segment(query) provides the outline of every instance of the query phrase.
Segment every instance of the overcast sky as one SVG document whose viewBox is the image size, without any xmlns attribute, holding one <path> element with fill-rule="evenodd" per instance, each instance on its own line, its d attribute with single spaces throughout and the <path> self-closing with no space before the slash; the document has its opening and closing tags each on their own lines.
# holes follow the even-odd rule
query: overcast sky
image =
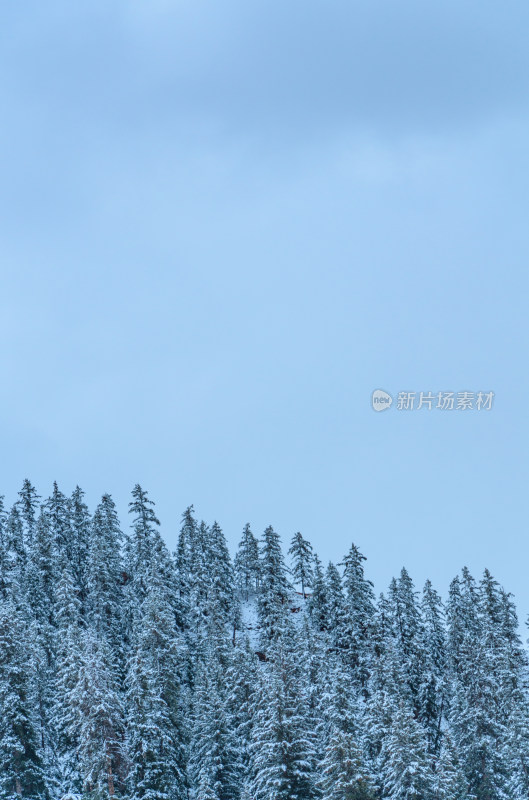
<svg viewBox="0 0 529 800">
<path fill-rule="evenodd" d="M 380 592 L 405 564 L 420 587 L 428 575 L 442 592 L 463 564 L 477 575 L 486 567 L 516 596 L 522 618 L 529 614 L 528 477 L 528 353 L 529 5 L 518 2 L 278 2 L 134 0 L 51 2 L 0 3 L 0 285 L 1 381 L 0 491 L 11 503 L 26 476 L 46 495 L 55 479 L 66 493 L 80 483 L 92 508 L 105 490 L 112 493 L 124 518 L 131 487 L 139 481 L 155 500 L 167 542 L 174 547 L 181 513 L 192 502 L 199 517 L 222 524 L 233 550 L 247 520 L 257 535 L 271 523 L 286 541 L 299 529 L 325 560 L 339 560 L 354 540 L 367 557 L 366 570 Z M 370 394 L 376 387 L 389 391 L 495 391 L 492 411 L 371 411 Z"/>
</svg>

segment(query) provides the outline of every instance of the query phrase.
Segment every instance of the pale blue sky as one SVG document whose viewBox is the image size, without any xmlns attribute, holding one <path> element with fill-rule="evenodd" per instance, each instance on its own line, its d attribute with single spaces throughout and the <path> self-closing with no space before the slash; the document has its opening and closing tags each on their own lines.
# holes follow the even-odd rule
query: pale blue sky
<svg viewBox="0 0 529 800">
<path fill-rule="evenodd" d="M 380 591 L 405 564 L 419 587 L 428 575 L 444 593 L 452 576 L 466 563 L 477 575 L 486 565 L 517 597 L 522 617 L 529 613 L 527 521 L 529 381 L 527 375 L 528 338 L 529 6 L 523 3 L 325 2 L 170 2 L 166 0 L 1 3 L 0 64 L 1 428 L 0 491 L 12 502 L 26 475 L 47 495 L 55 478 L 66 493 L 79 482 L 92 506 L 109 490 L 123 512 L 133 483 L 140 482 L 156 501 L 167 541 L 174 546 L 181 512 L 190 502 L 208 522 L 217 517 L 234 548 L 247 520 L 257 534 L 272 523 L 286 540 L 301 529 L 324 559 L 338 560 L 354 540 L 368 558 L 367 571 Z M 374 390 L 494 390 L 495 406 L 490 413 L 371 412 L 370 394 Z"/>
</svg>

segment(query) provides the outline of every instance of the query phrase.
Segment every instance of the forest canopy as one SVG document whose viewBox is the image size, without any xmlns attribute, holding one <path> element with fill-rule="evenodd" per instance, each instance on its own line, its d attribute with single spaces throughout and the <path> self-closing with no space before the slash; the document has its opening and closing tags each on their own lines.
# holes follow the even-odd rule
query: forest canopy
<svg viewBox="0 0 529 800">
<path fill-rule="evenodd" d="M 429 580 L 419 592 L 405 568 L 379 598 L 365 574 L 365 558 L 353 542 L 340 564 L 323 563 L 300 532 L 294 534 L 284 551 L 278 533 L 269 526 L 259 538 L 247 523 L 232 560 L 221 526 L 198 520 L 191 505 L 183 514 L 176 552 L 168 552 L 149 494 L 138 485 L 133 488 L 129 522 L 122 528 L 112 497 L 107 493 L 91 512 L 79 487 L 68 497 L 54 484 L 51 496 L 43 500 L 27 479 L 11 510 L 0 503 L 0 798 L 170 800 L 517 800 L 529 797 L 529 670 L 513 600 L 487 570 L 477 581 L 466 568 L 451 582 L 444 602 Z"/>
</svg>

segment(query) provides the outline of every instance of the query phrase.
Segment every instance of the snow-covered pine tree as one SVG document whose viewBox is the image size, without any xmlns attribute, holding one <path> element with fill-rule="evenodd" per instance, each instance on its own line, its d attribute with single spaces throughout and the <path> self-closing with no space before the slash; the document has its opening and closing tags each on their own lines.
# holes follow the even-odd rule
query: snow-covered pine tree
<svg viewBox="0 0 529 800">
<path fill-rule="evenodd" d="M 373 617 L 375 613 L 373 583 L 365 578 L 363 564 L 366 559 L 360 552 L 356 545 L 352 544 L 350 550 L 342 563 L 344 567 L 343 582 L 345 593 L 345 605 L 346 613 L 344 631 L 344 644 L 347 650 L 347 659 L 358 685 L 365 691 L 369 676 L 372 657 L 371 648 Z"/>
<path fill-rule="evenodd" d="M 234 677 L 234 647 L 229 637 L 237 604 L 232 566 L 223 533 L 218 524 L 214 523 L 211 528 L 204 527 L 205 562 L 210 565 L 209 573 L 204 584 L 204 594 L 200 601 L 203 615 L 200 638 L 195 644 L 192 656 L 194 697 L 193 702 L 193 730 L 191 746 L 190 771 L 194 778 L 195 791 L 199 797 L 210 797 L 219 800 L 233 800 L 239 796 L 241 780 L 242 752 L 237 746 L 237 726 L 235 720 L 236 711 L 230 703 L 230 685 Z"/>
<path fill-rule="evenodd" d="M 368 688 L 368 697 L 366 702 L 364 731 L 367 754 L 372 773 L 377 776 L 377 782 L 380 786 L 380 759 L 382 750 L 399 705 L 411 703 L 411 694 L 402 672 L 401 662 L 394 633 L 387 614 L 389 605 L 382 594 L 379 601 L 377 613 L 375 651 L 377 655 L 374 661 Z"/>
<path fill-rule="evenodd" d="M 39 740 L 39 751 L 43 757 L 47 783 L 51 786 L 55 769 L 55 745 L 50 720 L 53 715 L 53 706 L 55 675 L 55 613 L 56 567 L 53 558 L 53 542 L 47 514 L 41 509 L 35 525 L 34 533 L 29 545 L 26 575 L 26 593 L 30 619 L 29 623 L 31 640 L 32 660 L 34 665 L 33 684 L 33 696 L 34 710 Z"/>
<path fill-rule="evenodd" d="M 422 619 L 416 591 L 407 570 L 403 568 L 398 579 L 391 582 L 388 597 L 389 604 L 392 611 L 394 628 L 398 652 L 401 663 L 402 673 L 410 690 L 416 713 L 419 713 L 419 692 L 425 667 L 424 634 Z"/>
<path fill-rule="evenodd" d="M 300 586 L 303 598 L 305 598 L 305 592 L 306 588 L 311 588 L 314 580 L 314 561 L 313 548 L 309 541 L 304 539 L 301 533 L 297 532 L 293 537 L 291 541 L 290 548 L 288 552 L 291 557 L 292 563 L 291 571 L 294 583 Z"/>
<path fill-rule="evenodd" d="M 499 627 L 501 638 L 502 659 L 499 673 L 503 699 L 503 708 L 507 724 L 507 739 L 504 746 L 509 773 L 508 790 L 515 798 L 529 796 L 529 676 L 528 657 L 520 638 L 517 613 L 511 595 L 500 588 L 500 614 Z"/>
<path fill-rule="evenodd" d="M 58 575 L 59 577 L 65 568 L 72 572 L 73 556 L 73 541 L 70 518 L 70 509 L 68 500 L 64 494 L 60 491 L 56 482 L 54 482 L 52 495 L 45 501 L 44 506 L 47 516 L 53 543 L 53 553 Z"/>
<path fill-rule="evenodd" d="M 8 600 L 8 593 L 6 579 L 6 553 L 5 530 L 5 519 L 6 515 L 5 513 L 4 496 L 0 494 L 0 600 Z"/>
<path fill-rule="evenodd" d="M 190 550 L 186 569 L 187 575 L 187 593 L 189 597 L 190 613 L 198 616 L 197 624 L 200 626 L 203 622 L 204 608 L 207 601 L 210 577 L 211 564 L 209 560 L 209 544 L 210 530 L 207 524 L 202 520 L 192 531 L 193 537 L 190 541 Z"/>
<path fill-rule="evenodd" d="M 208 549 L 209 529 L 204 520 L 190 528 L 191 518 L 189 514 L 186 521 L 184 514 L 184 524 L 179 541 L 180 545 L 189 535 L 189 553 L 181 563 L 185 563 L 181 575 L 177 567 L 177 574 L 176 583 L 178 587 L 178 598 L 182 612 L 183 627 L 186 633 L 187 650 L 190 661 L 188 668 L 188 683 L 192 684 L 198 660 L 204 656 L 204 650 L 207 638 L 208 615 L 211 602 L 210 592 L 211 578 L 210 574 L 211 566 L 208 562 Z"/>
<path fill-rule="evenodd" d="M 362 755 L 353 735 L 334 729 L 329 738 L 325 753 L 325 757 L 320 767 L 321 775 L 319 783 L 322 793 L 322 800 L 371 800 L 375 797 L 369 772 L 366 768 Z"/>
<path fill-rule="evenodd" d="M 5 798 L 27 797 L 36 800 L 47 797 L 43 766 L 39 752 L 39 744 L 30 685 L 32 665 L 27 647 L 29 631 L 16 606 L 11 601 L 1 600 L 0 605 L 0 797 Z"/>
<path fill-rule="evenodd" d="M 238 587 L 245 601 L 249 600 L 250 596 L 256 592 L 259 586 L 259 574 L 260 570 L 259 553 L 259 546 L 257 538 L 252 533 L 249 522 L 244 527 L 242 536 L 234 562 L 235 572 Z"/>
<path fill-rule="evenodd" d="M 72 540 L 71 549 L 71 570 L 74 582 L 78 588 L 81 607 L 81 614 L 84 615 L 87 595 L 87 571 L 91 529 L 91 517 L 87 506 L 84 500 L 84 491 L 77 485 L 69 500 L 70 522 Z"/>
<path fill-rule="evenodd" d="M 83 797 L 104 800 L 123 795 L 128 767 L 124 742 L 125 730 L 124 710 L 122 704 L 118 684 L 114 675 L 113 654 L 103 638 L 89 630 L 84 634 L 77 681 L 70 694 L 69 703 L 76 717 L 75 732 L 78 743 L 76 754 L 78 758 L 84 793 Z"/>
<path fill-rule="evenodd" d="M 164 595 L 172 611 L 174 622 L 178 630 L 181 631 L 185 628 L 184 607 L 179 595 L 178 584 L 178 579 L 174 561 L 165 543 L 159 533 L 157 532 L 154 543 L 153 550 L 153 565 L 155 565 L 157 576 L 157 581 L 163 588 Z"/>
<path fill-rule="evenodd" d="M 304 679 L 306 684 L 305 698 L 307 719 L 307 723 L 314 736 L 314 746 L 316 762 L 321 761 L 326 741 L 323 717 L 325 702 L 332 677 L 332 671 L 337 660 L 328 651 L 328 643 L 324 632 L 315 627 L 308 608 L 304 608 L 302 612 L 297 625 L 300 664 L 303 668 Z"/>
<path fill-rule="evenodd" d="M 26 576 L 27 556 L 24 538 L 23 523 L 18 507 L 15 503 L 4 522 L 3 531 L 4 546 L 3 551 L 3 568 L 2 583 L 7 587 L 8 595 L 14 597 L 9 587 L 14 587 L 14 592 L 19 593 L 19 591 L 25 592 L 26 584 Z"/>
<path fill-rule="evenodd" d="M 311 596 L 308 603 L 309 612 L 316 628 L 322 632 L 328 629 L 329 625 L 329 612 L 325 579 L 320 559 L 315 554 L 314 559 L 314 567 L 313 588 Z"/>
<path fill-rule="evenodd" d="M 467 784 L 463 774 L 457 762 L 453 746 L 449 734 L 445 732 L 442 741 L 440 752 L 435 761 L 434 773 L 432 785 L 432 800 L 472 800 L 467 791 Z"/>
<path fill-rule="evenodd" d="M 264 650 L 280 634 L 285 616 L 289 613 L 288 604 L 291 589 L 287 577 L 287 572 L 278 535 L 270 525 L 264 533 L 261 551 L 261 583 L 257 606 L 261 635 L 261 643 Z"/>
<path fill-rule="evenodd" d="M 504 755 L 508 766 L 507 795 L 517 800 L 521 800 L 529 796 L 529 699 L 525 690 L 510 715 L 507 740 L 504 746 Z"/>
<path fill-rule="evenodd" d="M 334 652 L 339 654 L 345 664 L 349 654 L 348 651 L 351 643 L 344 595 L 341 577 L 337 567 L 330 561 L 325 572 L 325 591 L 327 603 L 328 615 L 328 623 L 329 639 L 330 645 Z"/>
<path fill-rule="evenodd" d="M 379 769 L 381 781 L 382 797 L 388 800 L 433 800 L 434 775 L 427 752 L 427 741 L 422 727 L 416 720 L 411 708 L 401 701 L 392 716 L 389 730 L 384 738 L 379 759 Z"/>
<path fill-rule="evenodd" d="M 338 660 L 327 678 L 328 685 L 324 702 L 325 734 L 325 744 L 323 757 L 318 765 L 319 787 L 322 793 L 322 800 L 371 800 L 374 796 L 374 788 L 369 768 L 365 756 L 362 729 L 365 723 L 363 704 L 356 698 L 352 678 L 342 663 Z"/>
<path fill-rule="evenodd" d="M 307 700 L 307 675 L 300 658 L 300 649 L 295 628 L 287 615 L 275 621 L 268 660 L 262 664 L 256 689 L 255 711 L 252 728 L 250 796 L 258 800 L 311 800 L 317 796 L 316 777 L 316 742 Z"/>
<path fill-rule="evenodd" d="M 509 763 L 506 747 L 508 739 L 508 727 L 504 712 L 504 701 L 498 669 L 502 659 L 501 650 L 498 646 L 499 600 L 496 586 L 488 575 L 483 586 L 479 589 L 468 570 L 463 570 L 462 591 L 459 596 L 453 594 L 452 601 L 457 597 L 458 614 L 464 613 L 469 616 L 456 626 L 460 630 L 458 651 L 452 655 L 453 676 L 450 715 L 450 729 L 462 768 L 468 782 L 469 794 L 479 800 L 507 800 Z M 452 618 L 455 610 L 451 606 L 450 610 Z"/>
<path fill-rule="evenodd" d="M 447 696 L 448 692 L 446 673 L 446 638 L 442 602 L 440 597 L 428 579 L 424 587 L 421 608 L 423 623 L 423 640 L 424 666 L 421 677 L 418 698 L 419 713 L 418 718 L 426 730 L 429 752 L 438 753 L 441 744 L 443 720 L 448 710 Z"/>
<path fill-rule="evenodd" d="M 182 522 L 176 551 L 174 555 L 177 570 L 178 588 L 180 597 L 184 605 L 184 609 L 188 605 L 191 588 L 192 562 L 201 551 L 200 545 L 197 548 L 197 522 L 193 515 L 195 510 L 192 505 L 187 508 L 182 516 Z"/>
<path fill-rule="evenodd" d="M 465 776 L 468 783 L 470 796 L 479 800 L 508 800 L 508 760 L 505 746 L 507 739 L 507 732 L 496 718 L 493 680 L 487 675 L 487 653 L 476 651 L 475 673 L 463 683 L 460 675 L 456 681 L 450 715 L 450 727 Z"/>
<path fill-rule="evenodd" d="M 370 679 L 370 691 L 387 688 L 387 675 L 386 662 L 395 660 L 396 640 L 392 609 L 386 596 L 381 592 L 376 607 L 373 622 L 372 644 L 373 658 Z"/>
<path fill-rule="evenodd" d="M 81 608 L 77 591 L 69 571 L 65 567 L 56 590 L 55 603 L 54 651 L 53 698 L 50 719 L 50 725 L 54 742 L 56 779 L 62 795 L 81 792 L 82 782 L 77 756 L 79 737 L 80 718 L 71 702 L 72 693 L 78 684 L 81 659 Z"/>
<path fill-rule="evenodd" d="M 194 779 L 194 789 L 197 797 L 213 800 L 235 800 L 239 797 L 242 778 L 242 751 L 238 748 L 235 728 L 227 701 L 229 690 L 226 684 L 226 672 L 222 670 L 213 653 L 199 668 L 196 678 L 193 717 L 193 731 L 191 746 L 190 770 Z"/>
<path fill-rule="evenodd" d="M 124 655 L 123 606 L 123 568 L 121 550 L 123 535 L 121 531 L 114 502 L 109 494 L 105 494 L 96 509 L 92 521 L 88 549 L 86 582 L 87 590 L 86 604 L 88 621 L 92 630 L 99 639 L 106 641 L 111 649 L 113 663 L 116 668 L 122 665 Z"/>
<path fill-rule="evenodd" d="M 182 800 L 187 797 L 186 760 L 185 738 L 182 715 L 183 702 L 181 680 L 184 660 L 182 636 L 177 629 L 171 598 L 167 596 L 165 584 L 159 577 L 158 562 L 154 560 L 149 573 L 144 575 L 146 593 L 138 613 L 134 617 L 131 652 L 128 666 L 126 684 L 127 688 L 126 699 L 128 742 L 128 755 L 131 765 L 128 782 L 130 800 Z"/>
<path fill-rule="evenodd" d="M 35 532 L 28 552 L 27 581 L 28 600 L 35 618 L 39 623 L 47 638 L 54 620 L 54 590 L 57 583 L 57 570 L 54 558 L 53 536 L 48 515 L 42 508 L 35 526 Z M 51 659 L 51 644 L 48 650 L 49 661 Z"/>
<path fill-rule="evenodd" d="M 235 596 L 235 580 L 232 562 L 223 532 L 216 520 L 211 527 L 207 540 L 207 561 L 209 568 L 210 586 L 209 590 L 214 604 L 220 612 L 226 623 L 233 622 L 235 605 L 238 605 Z"/>
<path fill-rule="evenodd" d="M 153 554 L 157 543 L 160 538 L 159 529 L 160 523 L 155 514 L 153 507 L 156 503 L 148 497 L 148 493 L 137 483 L 132 491 L 132 500 L 129 504 L 129 513 L 133 515 L 131 540 L 127 553 L 130 562 L 126 564 L 126 569 L 130 579 L 130 588 L 131 596 L 129 602 L 134 613 L 139 609 L 147 594 L 150 575 L 152 574 Z"/>
<path fill-rule="evenodd" d="M 239 777 L 239 792 L 243 797 L 245 791 L 250 789 L 249 783 L 251 762 L 250 755 L 250 748 L 254 703 L 254 694 L 257 683 L 258 665 L 257 659 L 247 637 L 241 643 L 237 643 L 233 649 L 231 659 L 225 673 L 226 696 L 225 709 L 230 719 L 236 742 Z"/>
<path fill-rule="evenodd" d="M 24 479 L 22 488 L 18 494 L 19 498 L 17 502 L 24 525 L 24 539 L 27 551 L 31 550 L 32 543 L 38 514 L 40 497 L 35 488 L 28 479 Z"/>
</svg>

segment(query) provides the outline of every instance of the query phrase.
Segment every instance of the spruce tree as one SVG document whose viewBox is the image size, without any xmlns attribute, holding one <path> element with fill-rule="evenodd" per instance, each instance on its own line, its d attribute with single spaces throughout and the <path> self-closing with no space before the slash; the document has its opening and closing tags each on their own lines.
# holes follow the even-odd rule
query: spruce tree
<svg viewBox="0 0 529 800">
<path fill-rule="evenodd" d="M 374 595 L 372 582 L 366 579 L 364 574 L 363 563 L 366 559 L 360 552 L 353 543 L 343 562 L 344 569 L 343 580 L 343 585 L 345 592 L 345 610 L 344 644 L 348 650 L 347 660 L 354 673 L 355 679 L 361 688 L 365 689 L 369 677 L 371 657 L 371 645 L 372 627 L 375 610 L 374 605 Z"/>
<path fill-rule="evenodd" d="M 259 586 L 259 574 L 260 570 L 259 557 L 259 548 L 258 541 L 251 531 L 249 523 L 244 527 L 242 536 L 234 562 L 235 572 L 238 586 L 245 600 L 248 601 L 251 595 L 256 592 Z"/>
<path fill-rule="evenodd" d="M 237 605 L 235 597 L 235 581 L 233 567 L 224 535 L 218 523 L 214 522 L 210 529 L 207 541 L 207 561 L 209 565 L 209 593 L 211 600 L 226 622 L 234 620 L 234 610 Z"/>
<path fill-rule="evenodd" d="M 0 494 L 0 599 L 8 600 L 7 561 L 5 533 L 5 513 L 4 496 Z"/>
<path fill-rule="evenodd" d="M 308 712 L 306 676 L 300 663 L 299 650 L 295 630 L 287 616 L 279 631 L 276 627 L 268 661 L 263 666 L 256 689 L 255 711 L 252 732 L 251 754 L 252 758 L 250 793 L 256 800 L 311 800 L 317 796 L 315 773 L 316 750 L 315 735 Z"/>
<path fill-rule="evenodd" d="M 240 794 L 242 754 L 237 745 L 236 733 L 227 701 L 227 688 L 224 680 L 219 680 L 219 665 L 214 659 L 202 665 L 198 672 L 196 683 L 193 719 L 193 733 L 191 743 L 191 770 L 193 774 L 196 795 L 214 800 L 237 800 Z"/>
<path fill-rule="evenodd" d="M 52 495 L 45 501 L 44 506 L 47 516 L 53 543 L 53 548 L 54 558 L 57 568 L 57 574 L 60 576 L 65 568 L 72 571 L 74 559 L 74 544 L 71 527 L 70 512 L 70 505 L 65 495 L 60 491 L 56 482 L 54 482 Z"/>
<path fill-rule="evenodd" d="M 28 597 L 35 618 L 40 624 L 44 634 L 48 638 L 51 627 L 54 623 L 54 602 L 55 588 L 58 580 L 56 563 L 54 559 L 54 545 L 49 516 L 42 508 L 35 527 L 35 532 L 29 549 L 27 575 Z M 49 651 L 49 658 L 51 661 L 51 645 Z"/>
<path fill-rule="evenodd" d="M 38 514 L 40 497 L 35 488 L 28 479 L 24 479 L 22 488 L 18 494 L 19 498 L 17 502 L 24 525 L 24 539 L 27 551 L 31 550 L 32 542 L 35 530 Z"/>
<path fill-rule="evenodd" d="M 314 566 L 313 589 L 308 605 L 309 611 L 316 627 L 322 632 L 328 629 L 329 625 L 329 612 L 325 579 L 320 559 L 315 554 L 314 561 Z"/>
<path fill-rule="evenodd" d="M 28 630 L 15 605 L 9 601 L 0 601 L 0 796 L 5 798 L 26 797 L 35 800 L 46 797 L 43 766 L 39 752 L 37 731 L 30 687 L 31 664 L 26 647 L 28 639 Z"/>
<path fill-rule="evenodd" d="M 337 567 L 331 562 L 329 562 L 325 576 L 325 590 L 328 613 L 328 624 L 330 644 L 334 652 L 339 654 L 344 663 L 348 659 L 351 640 L 341 577 Z"/>
<path fill-rule="evenodd" d="M 292 558 L 292 567 L 291 571 L 295 583 L 301 586 L 302 597 L 305 598 L 305 589 L 311 587 L 314 579 L 313 561 L 314 559 L 312 545 L 298 532 L 292 537 L 289 554 Z"/>
<path fill-rule="evenodd" d="M 391 582 L 388 598 L 393 617 L 393 623 L 396 639 L 397 648 L 403 673 L 410 691 L 416 713 L 419 713 L 420 706 L 419 693 L 425 665 L 424 640 L 425 639 L 421 614 L 416 591 L 407 570 L 403 568 L 398 579 Z"/>
<path fill-rule="evenodd" d="M 365 755 L 362 731 L 364 720 L 363 708 L 355 697 L 352 680 L 342 664 L 338 661 L 329 676 L 326 701 L 324 705 L 325 727 L 325 744 L 324 753 L 318 768 L 320 776 L 319 784 L 322 794 L 322 800 L 371 800 L 374 796 L 374 786 Z"/>
<path fill-rule="evenodd" d="M 233 649 L 232 657 L 226 670 L 225 677 L 226 692 L 225 699 L 225 711 L 229 716 L 236 743 L 239 778 L 239 794 L 244 796 L 244 792 L 250 790 L 250 770 L 251 766 L 250 747 L 254 708 L 254 694 L 258 676 L 258 661 L 247 637 L 243 642 L 236 645 Z"/>
<path fill-rule="evenodd" d="M 504 749 L 509 776 L 508 789 L 515 797 L 529 795 L 529 676 L 528 657 L 520 637 L 517 613 L 511 596 L 500 588 L 500 617 L 499 626 L 501 637 L 501 647 L 502 657 L 499 673 L 503 699 L 502 703 L 508 729 Z"/>
<path fill-rule="evenodd" d="M 182 724 L 182 702 L 181 679 L 183 668 L 183 658 L 181 636 L 177 630 L 172 606 L 162 581 L 158 579 L 159 572 L 155 561 L 145 579 L 148 589 L 135 620 L 131 655 L 129 659 L 126 684 L 128 688 L 126 696 L 128 739 L 128 756 L 130 760 L 129 789 L 131 800 L 179 800 L 187 796 L 185 739 Z"/>
<path fill-rule="evenodd" d="M 439 754 L 435 762 L 432 786 L 432 800 L 470 800 L 467 790 L 467 785 L 463 774 L 458 765 L 453 746 L 448 733 L 444 733 L 441 749 Z"/>
<path fill-rule="evenodd" d="M 382 796 L 388 800 L 432 800 L 434 781 L 433 772 L 427 754 L 427 742 L 422 727 L 415 719 L 411 708 L 401 701 L 392 716 L 390 727 L 384 739 L 379 759 L 382 788 Z"/>
<path fill-rule="evenodd" d="M 156 504 L 148 496 L 148 492 L 142 489 L 140 485 L 136 484 L 132 492 L 132 500 L 129 504 L 129 513 L 133 515 L 131 540 L 127 553 L 128 557 L 127 572 L 130 577 L 130 590 L 132 594 L 129 604 L 133 606 L 133 612 L 139 609 L 148 592 L 149 577 L 152 573 L 153 555 L 160 538 L 159 529 L 160 523 L 152 507 Z"/>
<path fill-rule="evenodd" d="M 117 665 L 122 663 L 124 646 L 123 613 L 123 568 L 121 552 L 122 535 L 114 502 L 109 494 L 105 494 L 97 507 L 92 521 L 88 547 L 86 583 L 87 589 L 87 614 L 91 628 L 99 638 L 106 641 L 111 648 L 113 661 Z"/>
<path fill-rule="evenodd" d="M 437 753 L 440 747 L 442 734 L 442 726 L 448 710 L 448 691 L 446 674 L 446 640 L 442 602 L 438 594 L 428 579 L 424 587 L 421 607 L 423 622 L 423 641 L 424 665 L 420 682 L 418 699 L 419 713 L 419 719 L 427 732 L 429 753 Z"/>
<path fill-rule="evenodd" d="M 26 576 L 27 592 L 27 599 L 30 615 L 30 629 L 32 656 L 34 670 L 33 698 L 36 724 L 39 740 L 39 749 L 43 756 L 47 783 L 51 787 L 56 777 L 55 756 L 56 743 L 51 720 L 54 715 L 54 698 L 56 659 L 55 603 L 56 587 L 56 567 L 53 557 L 53 543 L 48 516 L 42 508 L 35 524 L 34 534 L 29 545 L 27 572 Z"/>
<path fill-rule="evenodd" d="M 68 570 L 64 569 L 58 585 L 55 599 L 54 662 L 53 704 L 50 723 L 55 744 L 56 764 L 56 779 L 63 794 L 80 792 L 82 788 L 82 779 L 77 758 L 80 718 L 72 704 L 72 693 L 78 684 L 81 659 L 81 606 L 76 588 Z"/>
<path fill-rule="evenodd" d="M 22 519 L 17 505 L 15 504 L 10 511 L 5 520 L 3 530 L 4 547 L 3 552 L 3 583 L 12 598 L 14 592 L 25 591 L 26 585 L 26 576 L 27 558 Z M 14 591 L 9 591 L 12 586 Z"/>
<path fill-rule="evenodd" d="M 76 717 L 75 724 L 77 744 L 76 754 L 79 761 L 81 778 L 86 796 L 100 800 L 122 794 L 125 789 L 127 766 L 124 738 L 125 733 L 124 712 L 114 671 L 112 652 L 103 638 L 97 638 L 91 630 L 84 635 L 77 682 L 71 691 L 69 701 Z"/>
<path fill-rule="evenodd" d="M 261 642 L 264 649 L 279 635 L 286 614 L 288 614 L 288 603 L 290 595 L 290 587 L 287 577 L 287 572 L 278 535 L 270 525 L 264 532 L 261 554 L 261 585 L 258 600 L 258 613 L 261 630 Z"/>
<path fill-rule="evenodd" d="M 458 622 L 457 653 L 452 653 L 453 675 L 450 714 L 450 729 L 469 788 L 469 793 L 479 800 L 507 800 L 509 763 L 506 745 L 508 738 L 508 722 L 504 713 L 504 696 L 499 676 L 503 656 L 499 634 L 499 596 L 497 587 L 488 574 L 479 589 L 468 570 L 463 570 L 462 591 L 457 598 L 457 612 L 451 607 L 452 624 L 456 613 L 467 617 Z"/>
<path fill-rule="evenodd" d="M 69 500 L 70 522 L 72 540 L 71 549 L 71 570 L 75 585 L 78 587 L 81 606 L 81 613 L 84 614 L 87 594 L 87 574 L 91 529 L 91 519 L 89 511 L 84 499 L 84 492 L 77 485 Z"/>
<path fill-rule="evenodd" d="M 185 511 L 182 517 L 182 522 L 175 554 L 175 560 L 177 571 L 179 593 L 185 608 L 187 605 L 186 600 L 189 600 L 189 594 L 191 589 L 192 559 L 197 557 L 197 554 L 201 552 L 201 548 L 197 546 L 197 523 L 193 515 L 195 510 L 191 504 Z"/>
</svg>

